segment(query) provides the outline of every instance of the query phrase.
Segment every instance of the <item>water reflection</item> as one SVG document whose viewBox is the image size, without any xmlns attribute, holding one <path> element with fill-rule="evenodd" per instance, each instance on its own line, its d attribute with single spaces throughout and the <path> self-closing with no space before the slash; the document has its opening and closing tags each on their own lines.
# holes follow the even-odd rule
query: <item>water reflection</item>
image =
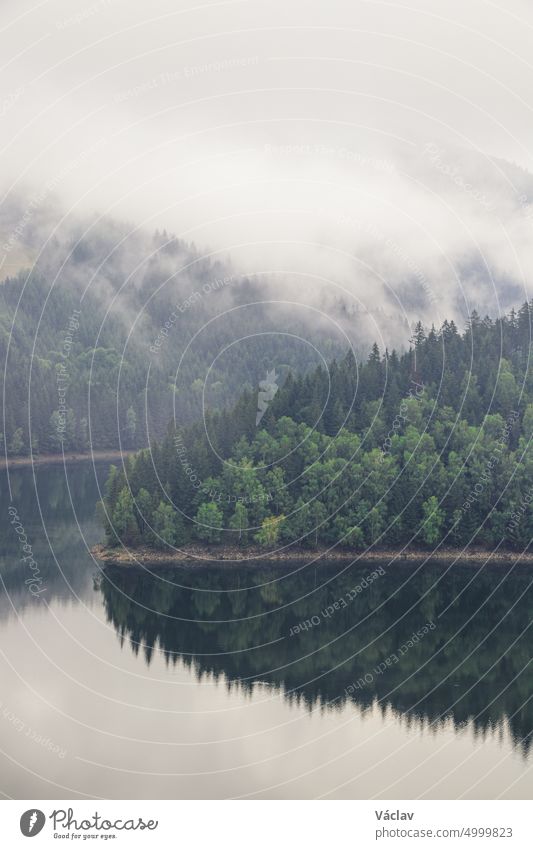
<svg viewBox="0 0 533 849">
<path fill-rule="evenodd" d="M 108 472 L 108 463 L 93 464 L 86 462 L 64 468 L 59 466 L 14 469 L 10 475 L 11 499 L 6 470 L 0 470 L 0 502 L 4 508 L 0 526 L 0 579 L 4 592 L 0 593 L 0 617 L 15 611 L 19 613 L 39 601 L 29 593 L 27 583 L 34 575 L 22 545 L 9 512 L 15 510 L 18 527 L 24 530 L 24 538 L 31 549 L 42 586 L 47 588 L 42 597 L 49 604 L 56 598 L 73 601 L 85 593 L 92 581 L 91 572 L 87 569 L 95 565 L 87 549 L 101 537 L 101 530 L 95 515 L 95 504 L 99 497 L 98 493 Z"/>
<path fill-rule="evenodd" d="M 456 798 L 531 797 L 528 750 L 532 727 L 531 704 L 530 570 L 465 566 L 381 567 L 375 564 L 338 571 L 332 564 L 306 568 L 264 563 L 261 568 L 177 567 L 152 576 L 145 571 L 120 568 L 99 570 L 86 549 L 102 536 L 93 512 L 99 489 L 91 463 L 67 468 L 18 469 L 12 476 L 14 502 L 47 585 L 41 602 L 28 592 L 18 539 L 9 523 L 5 478 L 0 483 L 5 522 L 0 523 L 0 576 L 5 589 L 0 594 L 0 767 L 2 791 L 15 798 L 221 798 L 251 795 L 260 798 L 313 798 L 323 794 L 341 798 Z M 427 626 L 425 634 L 403 652 L 413 634 Z M 102 481 L 108 468 L 105 463 L 96 470 Z"/>
<path fill-rule="evenodd" d="M 155 576 L 140 569 L 106 568 L 101 585 L 106 614 L 121 640 L 150 665 L 155 653 L 162 652 L 169 665 L 184 662 L 200 680 L 208 675 L 251 693 L 259 682 L 280 690 L 288 701 L 333 711 L 351 702 L 366 710 L 377 702 L 385 713 L 388 706 L 408 720 L 439 728 L 452 720 L 456 729 L 469 723 L 479 735 L 508 727 L 515 745 L 527 756 L 533 729 L 533 707 L 531 697 L 531 663 L 533 639 L 530 628 L 531 578 L 527 569 L 465 565 L 412 567 L 383 565 L 369 564 L 348 568 L 338 575 L 331 565 L 308 567 L 287 575 L 287 565 L 266 564 L 261 568 L 173 568 Z M 354 593 L 366 581 L 367 587 Z"/>
</svg>

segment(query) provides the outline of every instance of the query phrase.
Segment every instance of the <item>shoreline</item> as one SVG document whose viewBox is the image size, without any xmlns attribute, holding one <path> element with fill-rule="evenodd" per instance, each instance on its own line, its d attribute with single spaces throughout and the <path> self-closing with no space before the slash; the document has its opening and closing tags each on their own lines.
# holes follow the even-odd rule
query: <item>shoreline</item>
<svg viewBox="0 0 533 849">
<path fill-rule="evenodd" d="M 110 548 L 99 543 L 91 548 L 91 553 L 98 560 L 105 564 L 134 568 L 138 566 L 174 566 L 195 563 L 200 566 L 206 563 L 213 564 L 252 564 L 259 565 L 265 562 L 358 562 L 367 563 L 371 561 L 379 562 L 400 563 L 449 562 L 455 559 L 459 562 L 480 563 L 500 563 L 519 562 L 523 564 L 533 564 L 533 551 L 525 553 L 513 551 L 503 551 L 493 552 L 489 550 L 475 549 L 464 551 L 457 549 L 444 549 L 434 552 L 422 550 L 398 551 L 379 549 L 362 552 L 348 549 L 337 550 L 290 548 L 280 551 L 270 552 L 253 547 L 243 549 L 227 546 L 189 545 L 180 550 L 179 554 L 172 552 L 163 552 L 145 547 L 141 547 L 128 551 Z"/>
<path fill-rule="evenodd" d="M 111 449 L 101 449 L 103 450 L 89 452 L 85 453 L 80 451 L 68 452 L 64 454 L 42 454 L 30 456 L 15 457 L 6 459 L 5 456 L 0 457 L 0 470 L 8 469 L 47 465 L 53 465 L 70 464 L 92 460 L 96 462 L 110 460 L 118 459 L 138 453 L 138 449 L 125 450 Z"/>
</svg>

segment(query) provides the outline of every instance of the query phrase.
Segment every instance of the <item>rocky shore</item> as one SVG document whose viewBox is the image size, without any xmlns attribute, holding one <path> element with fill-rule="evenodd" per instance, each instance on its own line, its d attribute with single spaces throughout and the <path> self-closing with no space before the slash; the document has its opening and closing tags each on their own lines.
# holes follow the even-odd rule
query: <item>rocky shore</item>
<svg viewBox="0 0 533 849">
<path fill-rule="evenodd" d="M 472 549 L 465 551 L 447 548 L 432 552 L 425 550 L 395 551 L 383 549 L 368 550 L 363 552 L 347 549 L 305 549 L 293 547 L 272 551 L 251 547 L 245 549 L 236 547 L 199 545 L 187 545 L 177 552 L 172 551 L 166 552 L 144 547 L 127 550 L 120 548 L 110 548 L 103 545 L 96 545 L 90 550 L 94 557 L 105 564 L 127 566 L 145 565 L 158 566 L 186 564 L 219 563 L 229 564 L 234 563 L 258 564 L 266 562 L 308 563 L 318 561 L 355 563 L 374 561 L 378 562 L 422 564 L 426 562 L 435 562 L 450 563 L 454 562 L 501 563 L 512 565 L 517 562 L 533 564 L 533 552 L 499 551 L 495 552 L 479 549 Z"/>
<path fill-rule="evenodd" d="M 5 456 L 0 457 L 0 469 L 26 467 L 46 465 L 70 464 L 92 460 L 93 462 L 112 461 L 119 460 L 123 457 L 137 453 L 135 450 L 118 450 L 110 449 L 108 450 L 96 450 L 88 453 L 80 452 L 70 452 L 51 454 L 36 454 L 32 456 L 25 456 L 9 457 L 6 462 Z"/>
</svg>

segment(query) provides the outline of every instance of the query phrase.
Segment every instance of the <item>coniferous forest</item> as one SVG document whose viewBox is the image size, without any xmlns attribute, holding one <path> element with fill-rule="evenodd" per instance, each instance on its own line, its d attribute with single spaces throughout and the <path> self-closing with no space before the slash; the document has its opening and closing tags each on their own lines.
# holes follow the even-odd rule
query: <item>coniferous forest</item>
<svg viewBox="0 0 533 849">
<path fill-rule="evenodd" d="M 184 428 L 170 425 L 164 438 L 110 470 L 104 502 L 98 505 L 109 546 L 146 546 L 169 550 L 194 542 L 217 546 L 258 546 L 266 551 L 293 544 L 310 548 L 342 546 L 362 551 L 372 547 L 442 547 L 526 548 L 533 533 L 533 520 L 529 507 L 533 494 L 533 372 L 529 363 L 532 305 L 525 303 L 520 310 L 495 321 L 473 313 L 462 333 L 451 320 L 438 330 L 418 324 L 403 353 L 380 351 L 376 343 L 363 363 L 352 352 L 307 374 L 288 374 L 257 422 L 258 392 L 245 391 L 232 409 L 205 413 L 204 420 Z"/>
</svg>

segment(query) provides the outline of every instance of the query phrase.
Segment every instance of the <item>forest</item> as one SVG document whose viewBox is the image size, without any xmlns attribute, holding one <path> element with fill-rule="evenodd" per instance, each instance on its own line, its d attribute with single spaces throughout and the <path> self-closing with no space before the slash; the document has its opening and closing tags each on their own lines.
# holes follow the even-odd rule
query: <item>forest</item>
<svg viewBox="0 0 533 849">
<path fill-rule="evenodd" d="M 342 546 L 361 551 L 371 548 L 438 547 L 525 548 L 533 534 L 530 504 L 533 498 L 533 374 L 529 358 L 533 304 L 525 303 L 518 312 L 493 320 L 472 314 L 462 334 L 451 320 L 426 331 L 419 322 L 404 353 L 381 351 L 375 343 L 364 363 L 350 350 L 326 369 L 320 366 L 308 374 L 288 374 L 257 424 L 258 393 L 246 390 L 231 409 L 207 411 L 202 421 L 185 427 L 169 426 L 164 438 L 110 469 L 104 501 L 98 506 L 108 545 L 144 546 L 169 549 L 195 542 L 211 546 L 274 547 L 297 545 L 312 548 Z"/>
<path fill-rule="evenodd" d="M 309 350 L 297 342 L 299 337 L 309 338 L 329 359 L 338 354 L 342 347 L 317 325 L 310 332 L 289 309 L 269 307 L 262 302 L 260 283 L 234 272 L 226 262 L 201 256 L 193 245 L 162 232 L 130 234 L 125 226 L 106 220 L 96 229 L 88 227 L 68 234 L 63 243 L 50 242 L 32 268 L 2 281 L 0 288 L 0 358 L 4 365 L 3 423 L 0 427 L 0 451 L 12 457 L 43 453 L 82 452 L 91 450 L 140 448 L 164 435 L 168 421 L 174 416 L 180 425 L 197 421 L 205 404 L 214 410 L 235 402 L 245 386 L 254 387 L 272 358 L 285 374 L 291 369 L 304 373 L 309 366 Z M 261 336 L 261 351 L 251 344 L 231 345 L 245 326 L 248 337 Z"/>
</svg>

